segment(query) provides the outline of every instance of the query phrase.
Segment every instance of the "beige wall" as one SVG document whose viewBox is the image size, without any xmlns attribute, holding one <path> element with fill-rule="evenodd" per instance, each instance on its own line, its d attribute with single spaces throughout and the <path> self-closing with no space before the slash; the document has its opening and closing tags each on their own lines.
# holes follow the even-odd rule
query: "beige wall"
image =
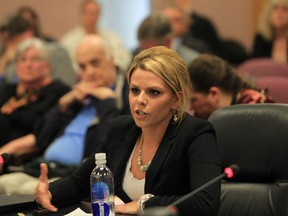
<svg viewBox="0 0 288 216">
<path fill-rule="evenodd" d="M 241 42 L 248 50 L 251 47 L 253 38 L 252 11 L 251 13 L 251 0 L 219 0 L 215 1 L 211 0 L 195 0 L 195 10 L 196 10 L 205 14 L 211 18 L 215 24 L 221 36 L 227 38 L 233 38 Z"/>
<path fill-rule="evenodd" d="M 195 10 L 211 18 L 218 30 L 221 36 L 227 38 L 234 38 L 240 42 L 248 49 L 250 49 L 252 42 L 254 32 L 253 28 L 251 6 L 251 0 L 193 0 Z M 43 31 L 58 38 L 64 34 L 69 29 L 73 26 L 78 23 L 79 16 L 78 11 L 80 0 L 36 0 L 0 0 L 0 20 L 13 11 L 25 2 L 25 4 L 30 5 L 39 13 L 41 19 Z M 159 6 L 165 0 L 152 0 L 152 6 L 155 7 Z"/>
<path fill-rule="evenodd" d="M 38 14 L 40 18 L 42 25 L 43 32 L 53 36 L 56 38 L 60 37 L 73 26 L 78 23 L 79 17 L 78 8 L 81 0 L 24 0 L 26 1 L 20 0 L 0 0 L 0 22 L 8 15 L 12 13 L 20 6 L 27 5 L 31 6 Z"/>
</svg>

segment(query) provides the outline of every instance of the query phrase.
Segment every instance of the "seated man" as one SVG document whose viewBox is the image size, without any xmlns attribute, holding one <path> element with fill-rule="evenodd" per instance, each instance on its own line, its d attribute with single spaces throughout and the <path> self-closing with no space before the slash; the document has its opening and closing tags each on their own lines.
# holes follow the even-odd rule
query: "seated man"
<svg viewBox="0 0 288 216">
<path fill-rule="evenodd" d="M 68 93 L 62 97 L 56 107 L 49 112 L 42 120 L 39 124 L 34 133 L 22 138 L 9 143 L 0 149 L 0 153 L 5 152 L 11 153 L 20 148 L 29 148 L 36 145 L 44 152 L 44 160 L 50 165 L 51 177 L 61 177 L 73 171 L 75 167 L 81 163 L 83 159 L 87 157 L 93 152 L 95 147 L 101 142 L 105 135 L 107 127 L 112 119 L 117 116 L 123 114 L 129 114 L 128 95 L 128 84 L 124 73 L 115 67 L 112 55 L 106 43 L 98 36 L 95 35 L 85 36 L 80 43 L 76 52 L 76 56 L 80 69 L 80 75 L 81 81 Z M 30 176 L 24 173 L 12 173 L 0 176 L 0 193 L 28 193 L 32 194 L 37 183 L 37 179 Z M 36 177 L 39 176 L 39 161 L 24 165 L 24 172 L 31 174 Z M 35 174 L 33 166 L 37 172 Z M 18 181 L 19 177 L 23 180 Z"/>
<path fill-rule="evenodd" d="M 127 69 L 131 60 L 131 54 L 129 50 L 125 47 L 122 40 L 116 33 L 106 29 L 101 28 L 99 25 L 99 21 L 101 17 L 102 7 L 99 1 L 91 0 L 81 0 L 79 5 L 80 19 L 79 25 L 77 25 L 67 32 L 60 38 L 60 42 L 63 46 L 68 52 L 70 56 L 73 63 L 74 68 L 77 69 L 77 66 L 75 56 L 75 52 L 76 48 L 81 40 L 85 35 L 92 34 L 98 35 L 108 42 L 111 48 L 111 53 L 112 51 L 114 57 L 114 61 L 117 65 L 123 69 Z M 107 13 L 109 10 L 107 7 Z"/>
<path fill-rule="evenodd" d="M 188 65 L 188 70 L 192 84 L 190 113 L 196 117 L 207 119 L 215 110 L 232 105 L 237 104 L 269 103 L 273 102 L 272 98 L 263 90 L 256 89 L 253 85 L 244 80 L 238 75 L 233 67 L 229 63 L 217 56 L 206 54 L 202 54 Z"/>
<path fill-rule="evenodd" d="M 185 13 L 184 9 L 174 4 L 173 4 L 165 6 L 162 11 L 166 15 L 170 22 L 172 26 L 173 34 L 174 37 L 173 40 L 174 43 L 179 43 L 185 45 L 190 48 L 199 52 L 200 53 L 211 53 L 211 50 L 208 44 L 204 41 L 198 38 L 195 38 L 193 35 L 189 34 L 189 27 L 191 23 L 190 17 L 189 17 L 187 13 Z"/>
<path fill-rule="evenodd" d="M 173 43 L 173 38 L 172 27 L 168 19 L 164 14 L 160 13 L 153 13 L 145 18 L 140 25 L 137 32 L 137 36 L 139 43 L 139 48 L 136 49 L 134 53 L 135 55 L 139 52 L 148 48 L 155 46 L 165 46 L 174 50 L 180 55 L 187 65 L 191 60 L 196 58 L 199 54 L 198 52 L 180 43 Z"/>
<path fill-rule="evenodd" d="M 32 39 L 28 39 L 19 44 L 16 50 L 16 64 L 17 74 L 19 81 L 17 84 L 5 84 L 0 87 L 0 147 L 12 140 L 31 133 L 37 120 L 49 109 L 56 104 L 60 97 L 69 91 L 71 89 L 62 82 L 58 80 L 53 80 L 51 76 L 52 71 L 49 56 L 49 51 L 42 40 L 34 38 Z"/>
</svg>

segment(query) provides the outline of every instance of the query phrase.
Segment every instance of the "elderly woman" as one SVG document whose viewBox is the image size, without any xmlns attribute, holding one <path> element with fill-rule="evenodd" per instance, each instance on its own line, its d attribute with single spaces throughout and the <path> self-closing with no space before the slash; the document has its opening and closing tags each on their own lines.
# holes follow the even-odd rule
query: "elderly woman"
<svg viewBox="0 0 288 216">
<path fill-rule="evenodd" d="M 69 91 L 69 87 L 59 81 L 55 81 L 50 77 L 51 69 L 49 61 L 49 54 L 44 44 L 41 40 L 34 38 L 23 41 L 17 48 L 16 55 L 16 64 L 17 76 L 19 80 L 17 84 L 7 84 L 0 87 L 0 146 L 14 139 L 25 135 L 32 132 L 35 123 L 50 107 L 54 105 L 63 94 Z"/>
</svg>

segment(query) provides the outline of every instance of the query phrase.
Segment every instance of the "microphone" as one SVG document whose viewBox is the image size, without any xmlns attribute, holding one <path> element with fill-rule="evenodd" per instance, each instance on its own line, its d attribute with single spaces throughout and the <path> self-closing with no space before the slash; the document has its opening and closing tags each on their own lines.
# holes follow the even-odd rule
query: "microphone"
<svg viewBox="0 0 288 216">
<path fill-rule="evenodd" d="M 209 186 L 225 177 L 230 178 L 231 178 L 239 172 L 239 166 L 235 164 L 231 164 L 230 166 L 225 168 L 223 173 L 206 183 L 196 189 L 184 196 L 172 203 L 168 206 L 164 208 L 162 207 L 153 207 L 148 209 L 143 212 L 140 216 L 177 216 L 177 211 L 176 206 L 182 202 L 193 196 L 200 191 L 208 187 Z"/>
<path fill-rule="evenodd" d="M 176 206 L 180 203 L 191 197 L 200 191 L 206 188 L 216 182 L 220 180 L 225 177 L 230 178 L 231 178 L 239 172 L 239 166 L 235 164 L 231 164 L 230 166 L 225 168 L 223 173 L 222 174 L 218 176 L 206 183 L 199 187 L 193 191 L 182 197 L 169 205 L 172 206 Z"/>
<path fill-rule="evenodd" d="M 7 160 L 8 162 L 9 157 L 10 157 L 8 153 L 2 153 L 0 156 L 0 164 L 5 163 Z"/>
</svg>

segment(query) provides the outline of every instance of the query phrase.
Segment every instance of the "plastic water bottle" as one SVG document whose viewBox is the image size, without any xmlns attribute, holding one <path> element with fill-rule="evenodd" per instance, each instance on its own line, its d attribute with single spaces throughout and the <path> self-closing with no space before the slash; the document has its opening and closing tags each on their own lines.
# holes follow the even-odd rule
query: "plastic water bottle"
<svg viewBox="0 0 288 216">
<path fill-rule="evenodd" d="M 114 192 L 114 182 L 113 175 L 111 171 L 106 165 L 106 154 L 104 153 L 96 153 L 95 156 L 95 160 L 96 166 L 93 170 L 90 177 L 91 196 L 92 210 L 93 216 L 115 216 Z"/>
</svg>

